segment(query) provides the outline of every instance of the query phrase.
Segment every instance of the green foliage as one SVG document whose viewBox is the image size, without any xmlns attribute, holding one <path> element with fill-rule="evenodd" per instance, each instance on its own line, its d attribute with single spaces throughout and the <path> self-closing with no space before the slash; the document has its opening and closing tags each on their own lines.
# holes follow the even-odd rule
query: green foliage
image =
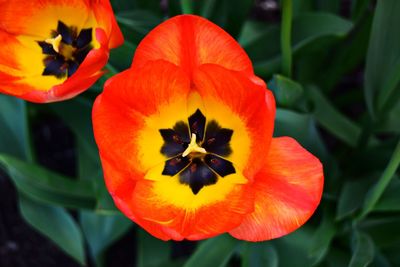
<svg viewBox="0 0 400 267">
<path fill-rule="evenodd" d="M 279 12 L 286 11 L 285 15 L 273 20 L 251 0 L 207 0 L 201 1 L 171 0 L 161 3 L 157 0 L 113 0 L 112 4 L 119 24 L 125 36 L 125 45 L 111 51 L 106 75 L 87 92 L 71 100 L 54 104 L 38 105 L 0 94 L 0 166 L 18 189 L 20 213 L 32 227 L 48 238 L 79 263 L 84 266 L 89 260 L 99 267 L 106 267 L 105 259 L 111 245 L 132 229 L 136 232 L 136 262 L 139 267 L 211 266 L 274 267 L 312 266 L 347 267 L 375 266 L 382 267 L 400 266 L 400 229 L 400 184 L 398 167 L 400 163 L 400 67 L 400 0 L 354 0 L 344 9 L 341 5 L 348 1 L 328 0 L 278 1 Z M 277 105 L 274 136 L 290 136 L 295 138 L 306 148 L 321 159 L 324 165 L 325 187 L 320 207 L 305 226 L 283 238 L 259 243 L 251 243 L 235 240 L 227 234 L 199 242 L 191 254 L 177 258 L 173 257 L 173 243 L 157 240 L 125 218 L 115 206 L 104 184 L 98 152 L 93 136 L 91 111 L 94 99 L 102 90 L 104 82 L 110 77 L 130 67 L 134 52 L 140 41 L 150 30 L 167 18 L 181 13 L 189 13 L 203 16 L 218 24 L 238 40 L 252 60 L 256 74 L 265 80 L 275 96 Z M 41 120 L 44 114 L 54 116 L 63 122 L 73 134 L 77 171 L 71 178 L 39 164 L 37 148 L 33 143 L 34 122 Z M 261 20 L 255 15 L 258 11 L 265 15 Z"/>
</svg>

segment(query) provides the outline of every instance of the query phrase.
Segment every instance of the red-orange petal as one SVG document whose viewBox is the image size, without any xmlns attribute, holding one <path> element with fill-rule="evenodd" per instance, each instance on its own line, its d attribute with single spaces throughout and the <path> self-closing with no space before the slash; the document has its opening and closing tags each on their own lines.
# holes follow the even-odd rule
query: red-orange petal
<svg viewBox="0 0 400 267">
<path fill-rule="evenodd" d="M 252 74 L 253 71 L 251 62 L 244 50 L 240 46 L 232 37 L 218 26 L 203 18 L 192 15 L 181 15 L 170 19 L 159 25 L 148 34 L 141 42 L 136 50 L 132 65 L 136 67 L 141 67 L 149 61 L 161 59 L 168 61 L 181 67 L 190 74 L 197 66 L 208 63 L 217 64 L 229 69 L 239 71 L 244 71 Z"/>
<path fill-rule="evenodd" d="M 108 48 L 115 48 L 123 44 L 124 38 L 120 29 L 118 26 L 116 19 L 113 13 L 112 7 L 109 0 L 91 0 L 91 7 L 93 8 L 94 14 L 99 25 L 105 32 L 107 37 L 109 35 L 108 42 Z"/>
<path fill-rule="evenodd" d="M 138 71 L 128 70 L 118 74 L 113 77 L 106 82 L 104 91 L 96 100 L 93 109 L 93 121 L 95 138 L 102 156 L 118 165 L 125 166 L 125 173 L 129 176 L 143 176 L 145 171 L 139 162 L 143 157 L 138 150 L 138 138 L 139 130 L 143 128 L 146 117 L 159 112 L 160 107 L 177 98 L 185 97 L 190 88 L 188 79 L 179 68 L 170 63 L 162 61 L 150 63 Z M 158 128 L 154 131 L 158 134 Z"/>
<path fill-rule="evenodd" d="M 195 71 L 193 83 L 196 89 L 202 97 L 206 109 L 213 110 L 211 115 L 222 114 L 220 106 L 225 105 L 230 108 L 232 112 L 241 118 L 248 133 L 250 138 L 250 152 L 246 162 L 243 162 L 243 173 L 250 181 L 254 175 L 261 167 L 264 164 L 271 140 L 273 131 L 275 114 L 275 101 L 271 91 L 267 89 L 264 83 L 257 84 L 248 78 L 248 76 L 240 72 L 228 70 L 221 66 L 210 64 L 204 64 Z M 244 146 L 243 141 L 236 147 L 232 147 L 234 152 Z M 226 123 L 232 119 L 226 116 L 220 123 Z M 240 164 L 233 159 L 234 164 Z"/>
<path fill-rule="evenodd" d="M 151 233 L 157 230 L 162 230 L 169 229 L 170 239 L 179 240 L 183 239 L 194 240 L 209 238 L 228 231 L 236 227 L 241 223 L 244 216 L 253 210 L 253 199 L 254 195 L 252 187 L 248 184 L 242 185 L 235 185 L 230 192 L 226 195 L 224 200 L 205 205 L 192 210 L 182 207 L 178 207 L 170 203 L 164 201 L 157 193 L 157 181 L 141 180 L 137 182 L 137 184 L 129 202 L 125 203 L 133 214 L 134 220 L 138 218 L 142 219 L 141 226 Z"/>
<path fill-rule="evenodd" d="M 323 170 L 320 161 L 314 156 L 299 145 L 294 139 L 287 137 L 273 138 L 267 162 L 262 171 L 257 174 L 255 179 L 254 188 L 256 192 L 255 201 L 255 211 L 247 216 L 239 227 L 229 233 L 236 238 L 251 241 L 262 241 L 280 237 L 289 233 L 297 229 L 309 219 L 317 207 L 321 198 L 323 187 Z"/>
</svg>

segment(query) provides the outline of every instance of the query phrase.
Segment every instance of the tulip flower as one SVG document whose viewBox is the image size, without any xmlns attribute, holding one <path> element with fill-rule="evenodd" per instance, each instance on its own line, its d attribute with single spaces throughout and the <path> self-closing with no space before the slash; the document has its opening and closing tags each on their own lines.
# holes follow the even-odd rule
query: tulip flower
<svg viewBox="0 0 400 267">
<path fill-rule="evenodd" d="M 122 45 L 123 37 L 118 27 L 110 4 L 108 0 L 92 0 L 88 1 L 80 0 L 63 1 L 59 0 L 30 1 L 14 0 L 8 0 L 0 2 L 0 40 L 2 47 L 0 51 L 0 93 L 12 95 L 29 101 L 41 103 L 59 101 L 71 98 L 89 88 L 103 73 L 102 68 L 107 62 L 110 49 Z"/>
<path fill-rule="evenodd" d="M 131 68 L 113 77 L 106 82 L 104 91 L 96 99 L 93 110 L 94 133 L 99 149 L 107 187 L 117 207 L 128 217 L 156 237 L 163 240 L 197 240 L 211 237 L 227 232 L 240 240 L 261 241 L 279 237 L 297 229 L 309 219 L 319 204 L 323 186 L 323 172 L 321 162 L 290 137 L 272 138 L 276 106 L 273 95 L 262 80 L 254 75 L 251 61 L 237 42 L 219 27 L 200 17 L 189 15 L 183 15 L 169 19 L 150 32 L 138 46 Z"/>
</svg>

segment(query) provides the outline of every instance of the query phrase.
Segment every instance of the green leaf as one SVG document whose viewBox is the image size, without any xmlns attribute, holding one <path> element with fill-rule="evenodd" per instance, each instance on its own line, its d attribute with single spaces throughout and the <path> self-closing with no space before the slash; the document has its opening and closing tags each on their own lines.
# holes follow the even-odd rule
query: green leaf
<svg viewBox="0 0 400 267">
<path fill-rule="evenodd" d="M 369 265 L 372 261 L 374 257 L 374 245 L 372 240 L 367 234 L 357 231 L 354 234 L 354 251 L 351 259 L 349 265 L 349 267 L 365 267 Z"/>
<path fill-rule="evenodd" d="M 272 242 L 278 253 L 279 259 L 279 266 L 297 267 L 312 266 L 312 260 L 308 253 L 310 249 L 311 243 L 311 239 L 312 233 L 311 228 L 306 225 L 292 233 L 288 235 L 273 241 Z"/>
<path fill-rule="evenodd" d="M 377 5 L 373 22 L 366 63 L 365 78 L 365 92 L 366 102 L 371 115 L 375 115 L 385 110 L 390 99 L 392 103 L 396 103 L 400 97 L 399 91 L 400 75 L 399 69 L 400 65 L 400 36 L 397 28 L 393 25 L 400 25 L 400 18 L 398 15 L 400 12 L 400 1 L 396 0 L 380 0 Z"/>
<path fill-rule="evenodd" d="M 352 3 L 352 15 L 351 15 L 353 20 L 359 20 L 360 18 L 364 13 L 367 9 L 369 5 L 371 2 L 371 0 L 354 0 Z"/>
<path fill-rule="evenodd" d="M 400 126 L 399 128 L 400 122 L 400 100 L 397 105 L 386 115 L 380 120 L 379 120 L 377 128 L 375 130 L 378 132 L 391 133 L 395 133 L 399 134 L 400 132 Z"/>
<path fill-rule="evenodd" d="M 149 267 L 164 266 L 168 262 L 172 252 L 171 247 L 171 243 L 159 240 L 155 238 L 143 230 L 140 229 L 138 232 L 139 236 L 138 237 L 138 250 L 137 267 Z"/>
<path fill-rule="evenodd" d="M 278 255 L 274 247 L 268 242 L 252 243 L 243 243 L 244 248 L 242 255 L 242 262 L 241 267 L 279 267 L 279 260 Z"/>
<path fill-rule="evenodd" d="M 379 200 L 375 206 L 373 210 L 376 211 L 400 211 L 400 193 L 399 195 L 400 189 L 400 181 L 398 175 L 397 177 L 393 178 L 391 182 L 383 193 L 382 197 Z"/>
<path fill-rule="evenodd" d="M 115 74 L 119 72 L 129 68 L 132 62 L 133 56 L 136 49 L 136 45 L 126 40 L 125 40 L 123 45 L 110 51 L 110 57 L 109 61 L 108 66 L 112 66 L 112 68 L 117 72 L 113 74 Z"/>
<path fill-rule="evenodd" d="M 297 54 L 296 61 L 296 78 L 304 84 L 316 84 L 325 91 L 331 91 L 342 80 L 344 75 L 351 73 L 365 61 L 372 22 L 372 15 L 369 14 L 361 19 L 359 23 L 354 26 L 347 34 L 345 38 L 325 38 L 310 45 Z M 361 98 L 364 95 L 360 92 Z"/>
<path fill-rule="evenodd" d="M 335 136 L 350 146 L 353 147 L 357 146 L 358 140 L 361 133 L 361 128 L 353 122 L 338 111 L 323 95 L 317 88 L 313 87 L 307 88 L 307 93 L 314 106 L 314 115 L 317 121 L 327 130 Z"/>
<path fill-rule="evenodd" d="M 317 10 L 333 13 L 339 13 L 340 9 L 341 0 L 328 0 L 330 1 L 322 0 L 316 0 L 315 2 Z"/>
<path fill-rule="evenodd" d="M 366 218 L 363 222 L 362 220 L 358 225 L 361 230 L 367 233 L 371 237 L 378 248 L 383 249 L 389 248 L 397 244 L 399 244 L 400 228 L 398 227 L 400 223 L 400 218 L 398 214 L 395 214 L 392 216 L 387 215 L 376 218 L 370 219 Z"/>
<path fill-rule="evenodd" d="M 313 266 L 321 262 L 328 252 L 330 247 L 331 242 L 337 231 L 336 227 L 334 223 L 334 218 L 326 208 L 322 222 L 315 232 L 312 239 L 309 254 L 314 260 Z"/>
<path fill-rule="evenodd" d="M 268 88 L 273 91 L 275 98 L 277 102 L 280 106 L 289 107 L 294 107 L 297 102 L 303 93 L 303 87 L 298 83 L 290 79 L 276 73 L 268 83 Z"/>
<path fill-rule="evenodd" d="M 339 198 L 339 201 L 337 206 L 336 219 L 340 220 L 346 217 L 355 213 L 362 205 L 368 192 L 376 179 L 376 176 L 371 175 L 371 177 L 366 177 L 353 181 L 345 181 L 342 188 Z"/>
<path fill-rule="evenodd" d="M 96 201 L 92 184 L 86 181 L 83 181 L 70 179 L 43 168 L 37 165 L 24 162 L 12 157 L 4 155 L 0 155 L 0 165 L 2 165 L 16 186 L 19 191 L 32 198 L 43 203 L 53 204 L 68 207 L 74 208 L 93 209 L 95 205 Z"/>
<path fill-rule="evenodd" d="M 60 117 L 66 124 L 74 134 L 80 144 L 84 146 L 92 158 L 97 159 L 98 157 L 98 151 L 95 142 L 93 134 L 93 130 L 91 120 L 92 106 L 92 102 L 82 97 L 77 97 L 72 100 L 49 104 L 48 105 L 56 115 Z"/>
<path fill-rule="evenodd" d="M 392 156 L 389 162 L 373 188 L 371 190 L 365 200 L 363 207 L 362 212 L 359 218 L 360 220 L 364 217 L 373 209 L 380 198 L 391 181 L 395 176 L 395 171 L 399 168 L 400 164 L 400 139 L 396 146 Z"/>
<path fill-rule="evenodd" d="M 22 159 L 32 160 L 31 153 L 32 155 L 31 147 L 29 141 L 29 129 L 27 119 L 27 103 L 24 101 L 14 97 L 4 95 L 0 95 L 0 138 L 0 153 L 8 154 Z"/>
<path fill-rule="evenodd" d="M 39 203 L 20 194 L 19 198 L 20 210 L 22 215 L 27 222 L 37 230 L 55 243 L 66 253 L 78 261 L 81 265 L 85 265 L 85 260 L 84 247 L 82 233 L 70 214 L 65 209 L 51 206 Z"/>
<path fill-rule="evenodd" d="M 306 46 L 323 37 L 330 36 L 343 37 L 350 31 L 353 26 L 352 22 L 331 14 L 321 13 L 309 13 L 300 15 L 293 19 L 292 40 L 292 52 L 295 54 Z M 256 29 L 250 30 L 253 32 L 257 32 L 256 37 L 247 37 L 248 33 L 251 31 L 247 28 L 259 25 L 252 23 L 245 26 L 245 29 L 240 39 L 244 48 L 249 55 L 253 62 L 257 73 L 262 76 L 272 73 L 277 70 L 276 67 L 280 67 L 279 63 L 281 60 L 279 43 L 271 40 L 279 40 L 280 36 L 280 28 L 275 26 L 271 27 L 262 27 L 256 26 Z M 248 38 L 252 41 L 247 41 Z"/>
<path fill-rule="evenodd" d="M 91 254 L 95 259 L 99 257 L 110 245 L 124 235 L 132 226 L 132 222 L 121 214 L 120 215 L 108 216 L 99 215 L 92 212 L 87 212 L 85 211 L 80 213 L 80 222 L 86 239 L 87 239 Z"/>
<path fill-rule="evenodd" d="M 116 15 L 117 22 L 121 24 L 126 26 L 132 30 L 142 35 L 146 34 L 152 29 L 159 24 L 160 24 L 162 20 L 152 12 L 145 10 L 134 9 L 136 10 L 127 10 L 118 12 Z"/>
<path fill-rule="evenodd" d="M 293 111 L 282 109 L 277 109 L 276 113 L 274 135 L 275 137 L 284 136 L 289 136 L 294 138 L 304 146 L 308 150 L 319 157 L 321 160 L 327 159 L 328 155 L 324 144 L 316 127 L 315 121 L 310 114 L 301 114 Z"/>
<path fill-rule="evenodd" d="M 185 264 L 184 267 L 207 267 L 211 266 L 216 267 L 221 267 L 225 266 L 233 254 L 235 250 L 239 243 L 239 241 L 226 234 L 213 238 L 202 242 Z"/>
</svg>

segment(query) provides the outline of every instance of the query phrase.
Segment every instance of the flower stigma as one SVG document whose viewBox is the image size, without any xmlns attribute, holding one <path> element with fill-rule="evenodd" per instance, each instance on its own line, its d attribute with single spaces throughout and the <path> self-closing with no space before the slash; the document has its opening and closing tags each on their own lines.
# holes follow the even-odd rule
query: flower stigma
<svg viewBox="0 0 400 267">
<path fill-rule="evenodd" d="M 191 153 L 199 153 L 206 154 L 207 152 L 206 150 L 198 145 L 196 141 L 196 134 L 194 133 L 192 133 L 191 140 L 188 146 L 184 152 L 183 152 L 182 156 L 185 157 L 189 155 Z"/>
</svg>

